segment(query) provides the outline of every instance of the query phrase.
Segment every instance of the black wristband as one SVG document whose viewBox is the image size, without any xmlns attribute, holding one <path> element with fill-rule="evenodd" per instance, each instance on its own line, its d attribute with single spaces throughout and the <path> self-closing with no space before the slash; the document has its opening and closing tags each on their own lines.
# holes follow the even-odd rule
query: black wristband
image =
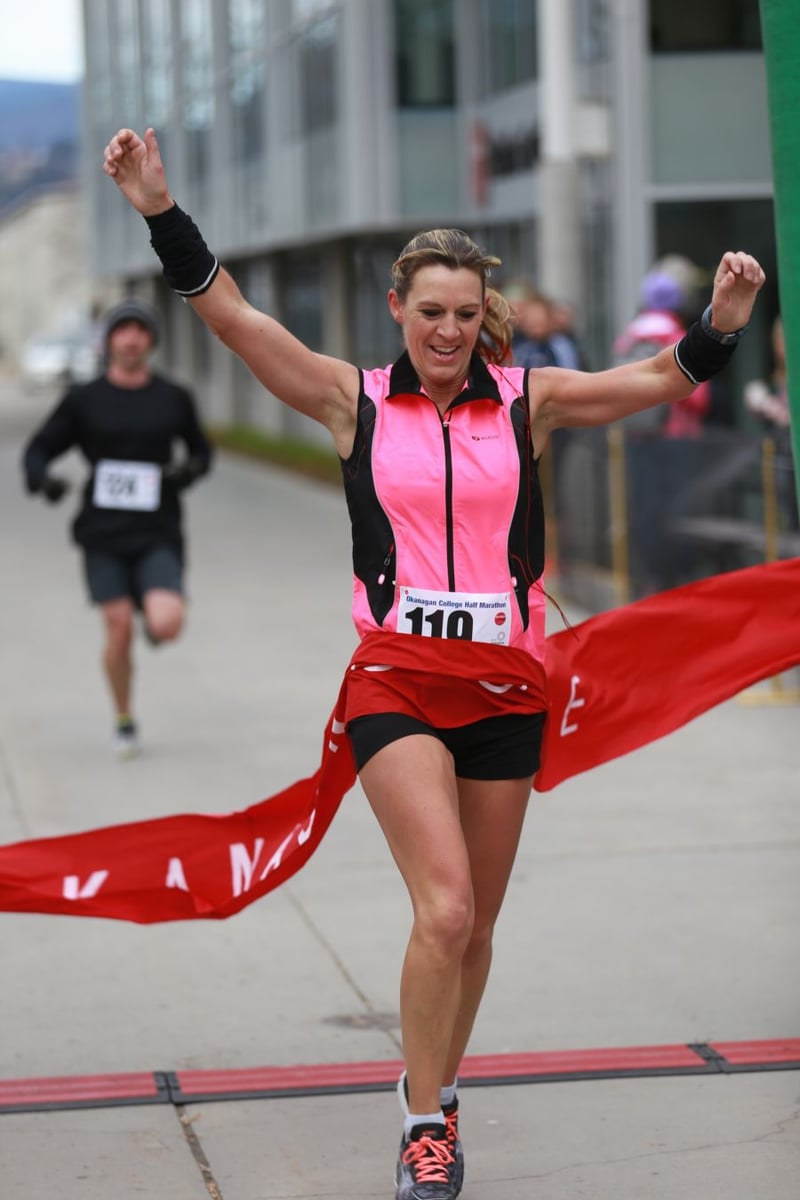
<svg viewBox="0 0 800 1200">
<path fill-rule="evenodd" d="M 165 280 L 176 293 L 187 298 L 201 295 L 211 286 L 219 271 L 219 262 L 208 248 L 199 230 L 188 214 L 175 205 L 162 213 L 145 218 L 151 233 L 150 243 L 162 264 Z"/>
<path fill-rule="evenodd" d="M 696 385 L 711 378 L 726 366 L 735 351 L 737 342 L 723 343 L 706 332 L 700 321 L 696 321 L 690 327 L 686 334 L 674 348 L 674 357 L 679 368 L 691 383 Z"/>
</svg>

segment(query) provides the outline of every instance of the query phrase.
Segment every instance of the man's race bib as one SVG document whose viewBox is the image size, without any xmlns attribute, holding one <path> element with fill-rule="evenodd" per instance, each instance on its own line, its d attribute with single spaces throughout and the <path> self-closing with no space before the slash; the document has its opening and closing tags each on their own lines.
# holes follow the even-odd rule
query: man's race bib
<svg viewBox="0 0 800 1200">
<path fill-rule="evenodd" d="M 155 511 L 160 507 L 161 484 L 161 468 L 154 463 L 111 460 L 101 460 L 96 464 L 93 500 L 96 507 L 108 509 L 120 509 L 146 511 Z"/>
<path fill-rule="evenodd" d="M 510 593 L 489 594 L 440 591 L 401 587 L 397 626 L 398 632 L 433 637 L 499 644 L 507 644 L 510 635 L 511 623 Z"/>
</svg>

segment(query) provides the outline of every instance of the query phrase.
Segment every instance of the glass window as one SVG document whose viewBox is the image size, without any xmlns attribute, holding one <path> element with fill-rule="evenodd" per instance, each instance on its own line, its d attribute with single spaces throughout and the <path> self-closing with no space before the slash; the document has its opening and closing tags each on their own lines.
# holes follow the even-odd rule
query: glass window
<svg viewBox="0 0 800 1200">
<path fill-rule="evenodd" d="M 481 0 L 481 21 L 485 50 L 485 92 L 490 95 L 535 79 L 537 75 L 537 0 Z"/>
<path fill-rule="evenodd" d="M 318 255 L 302 252 L 286 254 L 283 259 L 283 313 L 285 326 L 310 349 L 320 351 L 323 340 L 323 321 L 322 312 L 324 300 L 320 259 Z"/>
<path fill-rule="evenodd" d="M 139 77 L 139 40 L 138 17 L 136 0 L 119 0 L 117 12 L 117 65 L 116 100 L 126 125 L 136 128 L 139 123 L 138 87 Z"/>
<path fill-rule="evenodd" d="M 307 134 L 334 125 L 339 117 L 337 57 L 340 29 L 340 20 L 338 12 L 331 12 L 310 23 L 300 37 L 299 50 L 299 62 L 302 123 L 302 132 Z"/>
<path fill-rule="evenodd" d="M 650 17 L 650 31 L 651 49 L 655 53 L 702 51 L 760 50 L 762 46 L 758 0 L 705 0 L 699 5 L 696 0 L 651 0 Z"/>
<path fill-rule="evenodd" d="M 240 162 L 252 160 L 262 155 L 264 144 L 264 104 L 266 73 L 265 62 L 265 0 L 229 0 L 228 18 L 230 53 L 230 91 L 234 137 L 234 159 Z"/>
<path fill-rule="evenodd" d="M 284 324 L 296 337 L 312 350 L 321 351 L 324 337 L 323 309 L 325 298 L 320 255 L 303 252 L 289 252 L 279 258 L 282 300 L 281 310 Z M 284 406 L 282 410 L 283 431 L 286 436 L 316 439 L 313 424 L 308 417 Z"/>
<path fill-rule="evenodd" d="M 85 12 L 86 36 L 87 73 L 89 95 L 88 113 L 93 125 L 98 129 L 107 130 L 112 122 L 111 47 L 111 39 L 109 25 L 109 14 L 107 5 L 96 0 L 90 0 Z"/>
<path fill-rule="evenodd" d="M 111 52 L 112 39 L 110 30 L 108 5 L 97 0 L 88 0 L 84 13 L 85 26 L 86 78 L 86 114 L 89 125 L 90 144 L 94 155 L 102 156 L 102 147 L 107 142 L 109 133 L 118 123 L 116 110 L 113 103 Z M 104 185 L 109 182 L 96 172 L 89 196 L 91 207 L 90 221 L 99 234 L 99 240 L 104 240 L 114 221 L 119 219 L 119 204 L 114 189 Z M 94 239 L 92 254 L 95 264 L 99 256 L 98 239 Z"/>
<path fill-rule="evenodd" d="M 538 272 L 538 259 L 536 235 L 536 224 L 532 219 L 517 222 L 478 227 L 469 231 L 474 240 L 491 254 L 501 259 L 500 265 L 492 270 L 491 285 L 502 291 L 510 281 L 523 277 L 535 280 Z"/>
<path fill-rule="evenodd" d="M 292 0 L 291 9 L 291 19 L 293 24 L 301 23 L 319 15 L 322 11 L 331 6 L 332 0 Z"/>
<path fill-rule="evenodd" d="M 607 0 L 577 0 L 575 25 L 577 52 L 577 58 L 579 62 L 589 65 L 607 61 L 609 55 L 609 27 L 610 15 Z"/>
<path fill-rule="evenodd" d="M 167 138 L 167 129 L 174 105 L 171 42 L 172 35 L 170 5 L 169 0 L 144 0 L 142 13 L 143 21 L 143 84 L 144 124 L 153 126 L 157 132 L 162 156 L 168 157 Z"/>
<path fill-rule="evenodd" d="M 209 168 L 210 136 L 214 113 L 213 47 L 211 15 L 209 0 L 183 0 L 180 9 L 183 58 L 183 117 L 186 133 L 188 178 L 193 182 L 206 178 Z"/>
<path fill-rule="evenodd" d="M 352 332 L 354 361 L 368 368 L 384 366 L 398 358 L 403 348 L 402 338 L 397 324 L 391 317 L 386 300 L 387 289 L 390 285 L 392 265 L 405 239 L 401 233 L 389 241 L 366 239 L 357 239 L 352 245 L 351 268 L 353 275 Z"/>
<path fill-rule="evenodd" d="M 398 107 L 402 108 L 426 106 L 452 107 L 455 103 L 455 68 L 453 0 L 395 0 L 394 10 L 395 22 L 396 69 Z"/>
</svg>

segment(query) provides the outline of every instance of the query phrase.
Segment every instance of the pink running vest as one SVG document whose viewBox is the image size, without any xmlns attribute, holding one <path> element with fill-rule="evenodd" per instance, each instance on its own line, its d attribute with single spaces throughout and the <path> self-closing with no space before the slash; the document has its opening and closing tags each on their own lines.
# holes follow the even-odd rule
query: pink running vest
<svg viewBox="0 0 800 1200">
<path fill-rule="evenodd" d="M 539 661 L 543 660 L 545 597 L 539 581 L 544 566 L 544 527 L 542 499 L 531 436 L 524 369 L 492 366 L 474 353 L 470 377 L 443 417 L 422 390 L 407 353 L 391 367 L 363 372 L 354 453 L 341 464 L 352 529 L 354 578 L 353 619 L 360 638 L 375 630 L 497 643 L 524 649 Z"/>
</svg>

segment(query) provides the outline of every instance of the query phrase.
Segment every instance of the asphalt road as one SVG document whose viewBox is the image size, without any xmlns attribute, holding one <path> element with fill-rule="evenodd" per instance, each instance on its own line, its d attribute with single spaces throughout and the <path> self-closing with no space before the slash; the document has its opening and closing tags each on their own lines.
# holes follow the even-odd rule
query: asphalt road
<svg viewBox="0 0 800 1200">
<path fill-rule="evenodd" d="M 156 1197 L 239 1200 L 389 1196 L 400 1115 L 388 1090 L 188 1104 L 112 1105 L 15 1113 L 2 1110 L 3 1081 L 158 1072 L 392 1061 L 400 1057 L 396 988 L 409 924 L 409 902 L 359 787 L 353 789 L 309 866 L 279 890 L 228 921 L 141 926 L 102 920 L 0 914 L 4 963 L 0 991 L 0 1175 L 2 1196 L 28 1200 Z M 136 708 L 145 747 L 139 760 L 119 764 L 110 752 L 110 712 L 99 667 L 99 622 L 84 596 L 77 555 L 67 538 L 71 499 L 55 509 L 22 494 L 18 464 L 21 442 L 51 398 L 27 396 L 0 380 L 0 494 L 3 601 L 0 607 L 0 843 L 178 812 L 224 812 L 245 807 L 316 768 L 324 725 L 353 645 L 347 518 L 339 491 L 226 456 L 188 498 L 191 615 L 181 643 L 154 651 L 137 642 Z M 797 703 L 774 704 L 766 686 L 753 704 L 734 699 L 658 743 L 534 797 L 496 941 L 495 966 L 469 1054 L 499 1056 L 507 1063 L 548 1051 L 754 1041 L 767 1044 L 800 1036 L 800 741 Z M 609 1079 L 464 1087 L 462 1101 L 467 1174 L 463 1200 L 673 1198 L 789 1200 L 796 1194 L 800 1157 L 797 1070 L 757 1070 L 749 1073 Z M 82 466 L 71 457 L 63 468 L 77 480 Z"/>
</svg>

